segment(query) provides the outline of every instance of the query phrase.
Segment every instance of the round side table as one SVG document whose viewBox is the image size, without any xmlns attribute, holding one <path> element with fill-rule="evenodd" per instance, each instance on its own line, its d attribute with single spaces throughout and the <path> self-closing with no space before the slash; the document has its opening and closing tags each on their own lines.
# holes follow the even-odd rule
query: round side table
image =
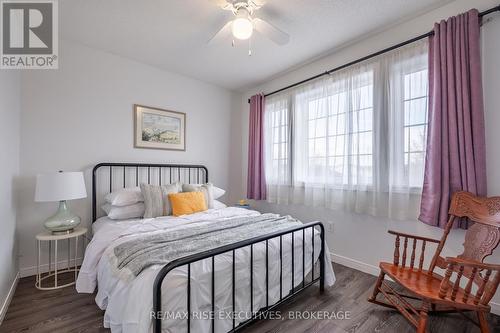
<svg viewBox="0 0 500 333">
<path fill-rule="evenodd" d="M 45 231 L 36 235 L 38 256 L 37 254 L 37 271 L 35 287 L 40 290 L 52 290 L 67 287 L 75 284 L 79 270 L 77 265 L 78 253 L 78 241 L 81 236 L 83 245 L 85 241 L 85 235 L 87 232 L 87 228 L 83 227 L 76 227 L 71 233 L 65 234 L 53 234 L 49 231 Z M 63 269 L 58 269 L 58 241 L 67 241 L 67 267 Z M 48 268 L 48 272 L 44 273 L 41 272 L 41 242 L 48 242 L 49 257 Z M 63 284 L 59 283 L 58 278 L 63 274 L 67 274 L 72 272 L 74 275 L 74 280 L 71 282 Z M 53 285 L 46 284 L 44 286 L 42 282 L 52 277 L 53 277 Z M 72 239 L 74 242 L 74 256 L 72 260 L 70 253 Z M 52 243 L 54 243 L 54 261 L 52 264 Z M 73 265 L 70 264 L 73 259 Z M 52 270 L 52 266 L 54 266 L 54 270 Z"/>
</svg>

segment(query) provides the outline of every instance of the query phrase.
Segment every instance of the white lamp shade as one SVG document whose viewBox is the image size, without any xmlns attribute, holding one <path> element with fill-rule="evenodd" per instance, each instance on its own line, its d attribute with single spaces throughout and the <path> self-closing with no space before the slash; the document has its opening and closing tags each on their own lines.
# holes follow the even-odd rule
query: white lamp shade
<svg viewBox="0 0 500 333">
<path fill-rule="evenodd" d="M 37 175 L 35 198 L 35 202 L 47 202 L 85 198 L 87 196 L 83 174 L 82 172 L 57 172 L 59 173 L 41 174 Z"/>
</svg>

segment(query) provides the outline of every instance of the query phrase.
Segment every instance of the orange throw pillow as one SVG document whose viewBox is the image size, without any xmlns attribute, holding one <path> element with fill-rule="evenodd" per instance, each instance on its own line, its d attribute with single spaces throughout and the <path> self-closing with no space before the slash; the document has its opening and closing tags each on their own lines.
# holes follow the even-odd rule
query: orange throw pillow
<svg viewBox="0 0 500 333">
<path fill-rule="evenodd" d="M 205 198 L 203 192 L 181 192 L 183 193 L 168 194 L 172 209 L 173 216 L 179 216 L 183 215 L 190 214 L 207 210 L 207 206 Z"/>
</svg>

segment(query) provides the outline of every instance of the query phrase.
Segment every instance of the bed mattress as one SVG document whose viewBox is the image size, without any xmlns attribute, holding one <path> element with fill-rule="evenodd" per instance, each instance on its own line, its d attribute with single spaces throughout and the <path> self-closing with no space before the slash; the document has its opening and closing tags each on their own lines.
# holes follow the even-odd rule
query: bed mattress
<svg viewBox="0 0 500 333">
<path fill-rule="evenodd" d="M 94 236 L 87 248 L 76 286 L 78 292 L 91 293 L 98 287 L 96 302 L 99 307 L 105 311 L 104 326 L 110 328 L 113 333 L 129 333 L 152 332 L 153 283 L 161 265 L 148 267 L 132 280 L 125 280 L 114 274 L 110 255 L 115 246 L 135 238 L 150 234 L 193 227 L 208 221 L 215 221 L 243 216 L 256 216 L 261 214 L 255 211 L 233 207 L 220 209 L 211 209 L 204 212 L 178 217 L 173 216 L 150 219 L 140 219 L 120 221 L 111 220 L 105 217 L 98 219 L 93 225 Z M 290 235 L 284 235 L 282 241 L 283 260 L 281 266 L 279 259 L 280 243 L 278 238 L 269 240 L 268 246 L 269 270 L 269 299 L 266 301 L 266 279 L 265 242 L 255 244 L 253 250 L 253 297 L 254 311 L 278 301 L 280 296 L 280 267 L 283 268 L 281 294 L 286 295 L 290 292 L 292 285 L 292 244 Z M 162 331 L 172 333 L 187 332 L 186 310 L 187 306 L 187 266 L 175 268 L 166 277 L 162 286 Z M 211 307 L 211 279 L 212 273 L 211 258 L 191 264 L 191 307 L 192 311 L 191 332 L 205 333 L 212 332 Z M 228 332 L 232 327 L 232 252 L 216 256 L 215 262 L 215 332 Z M 250 302 L 250 246 L 235 251 L 235 304 L 236 324 L 245 321 L 251 315 Z M 313 253 L 311 228 L 305 231 L 305 266 L 302 268 L 302 231 L 294 233 L 294 285 L 299 286 L 302 282 L 302 276 L 311 273 L 311 261 Z M 330 286 L 334 284 L 335 276 L 330 261 L 329 251 L 325 247 L 325 285 Z M 317 262 L 321 243 L 319 232 L 314 233 L 314 261 Z"/>
</svg>

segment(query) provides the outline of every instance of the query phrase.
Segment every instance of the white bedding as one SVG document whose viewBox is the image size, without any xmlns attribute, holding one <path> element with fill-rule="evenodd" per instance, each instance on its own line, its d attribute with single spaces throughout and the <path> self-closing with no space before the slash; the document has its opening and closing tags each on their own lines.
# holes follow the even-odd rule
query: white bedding
<svg viewBox="0 0 500 333">
<path fill-rule="evenodd" d="M 99 284 L 96 302 L 101 309 L 105 310 L 104 326 L 110 328 L 113 333 L 131 333 L 152 332 L 152 322 L 151 318 L 153 291 L 153 282 L 161 266 L 153 266 L 146 269 L 133 280 L 129 282 L 124 281 L 113 275 L 107 253 L 113 250 L 116 245 L 144 234 L 189 227 L 207 220 L 225 219 L 240 216 L 260 215 L 255 211 L 232 207 L 221 209 L 211 209 L 201 213 L 178 217 L 171 216 L 152 219 L 143 219 L 120 221 L 101 218 L 93 224 L 94 237 L 87 248 L 76 286 L 78 293 L 92 293 Z M 186 319 L 181 316 L 186 308 L 187 267 L 179 267 L 170 272 L 166 277 L 162 286 L 162 304 L 163 310 L 178 317 L 162 321 L 163 332 L 178 333 L 187 331 Z M 232 311 L 232 273 L 232 252 L 217 256 L 215 262 L 215 279 L 216 319 L 215 332 L 228 332 L 232 327 L 232 321 L 226 313 Z M 191 264 L 191 309 L 203 317 L 211 309 L 211 258 Z M 250 247 L 236 250 L 236 312 L 243 322 L 250 311 Z M 266 305 L 265 254 L 265 243 L 254 244 L 254 312 Z M 279 301 L 280 264 L 279 259 L 279 237 L 269 241 L 269 305 Z M 291 288 L 291 236 L 283 236 L 283 283 L 282 294 L 287 295 Z M 295 233 L 294 243 L 295 247 L 294 281 L 296 286 L 302 283 L 302 231 Z M 191 319 L 191 331 L 199 333 L 211 332 L 211 319 L 195 319 Z M 327 287 L 333 285 L 335 278 L 330 262 L 329 249 L 325 250 L 325 274 Z M 309 228 L 306 232 L 306 258 L 305 275 L 311 271 L 310 258 L 312 257 L 311 232 Z M 315 232 L 315 262 L 319 256 L 320 242 L 319 232 Z"/>
</svg>

